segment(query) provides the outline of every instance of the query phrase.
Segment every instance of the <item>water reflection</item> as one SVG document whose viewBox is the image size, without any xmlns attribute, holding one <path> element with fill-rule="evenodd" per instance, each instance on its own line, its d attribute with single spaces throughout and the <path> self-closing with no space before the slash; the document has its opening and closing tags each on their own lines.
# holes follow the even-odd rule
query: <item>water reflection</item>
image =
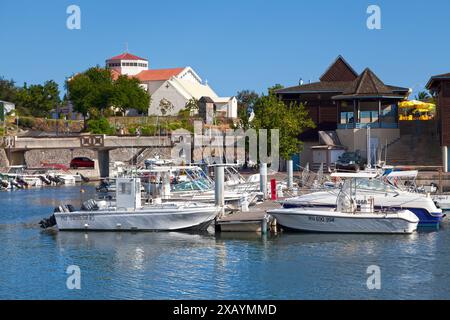
<svg viewBox="0 0 450 320">
<path fill-rule="evenodd" d="M 450 283 L 450 230 L 447 222 L 440 231 L 421 232 L 410 235 L 354 235 L 282 233 L 275 235 L 263 235 L 255 233 L 209 233 L 197 234 L 173 232 L 165 233 L 67 232 L 41 231 L 36 222 L 50 214 L 56 202 L 70 202 L 81 197 L 78 187 L 57 189 L 25 190 L 15 193 L 0 193 L 0 241 L 5 249 L 0 251 L 0 298 L 109 299 L 358 299 L 448 298 Z M 82 270 L 82 290 L 74 292 L 65 287 L 67 265 L 77 264 Z M 366 285 L 368 265 L 379 265 L 382 272 L 382 290 L 368 292 Z M 88 191 L 81 196 L 89 198 Z"/>
</svg>

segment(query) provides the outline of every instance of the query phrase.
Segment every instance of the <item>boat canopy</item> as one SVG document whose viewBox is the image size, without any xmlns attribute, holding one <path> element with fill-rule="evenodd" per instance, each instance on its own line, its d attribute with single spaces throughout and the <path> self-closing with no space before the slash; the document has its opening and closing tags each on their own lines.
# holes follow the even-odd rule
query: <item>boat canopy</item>
<svg viewBox="0 0 450 320">
<path fill-rule="evenodd" d="M 389 178 L 393 177 L 402 178 L 409 178 L 414 179 L 416 178 L 418 174 L 418 170 L 410 170 L 406 171 L 394 171 L 388 174 L 387 177 Z"/>
<path fill-rule="evenodd" d="M 378 175 L 376 173 L 366 172 L 354 172 L 356 173 L 350 172 L 336 172 L 331 174 L 331 177 L 341 178 L 345 179 L 358 178 L 367 178 L 365 179 L 376 178 Z"/>
</svg>

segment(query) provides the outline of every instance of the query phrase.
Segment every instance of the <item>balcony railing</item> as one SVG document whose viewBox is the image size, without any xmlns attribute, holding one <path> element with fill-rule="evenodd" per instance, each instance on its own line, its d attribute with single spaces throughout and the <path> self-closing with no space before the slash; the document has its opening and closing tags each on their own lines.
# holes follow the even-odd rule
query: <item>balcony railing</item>
<svg viewBox="0 0 450 320">
<path fill-rule="evenodd" d="M 398 129 L 398 123 L 388 123 L 382 122 L 380 123 L 376 122 L 374 123 L 358 123 L 338 124 L 337 127 L 339 129 L 365 129 L 369 127 L 372 129 L 375 128 Z"/>
</svg>

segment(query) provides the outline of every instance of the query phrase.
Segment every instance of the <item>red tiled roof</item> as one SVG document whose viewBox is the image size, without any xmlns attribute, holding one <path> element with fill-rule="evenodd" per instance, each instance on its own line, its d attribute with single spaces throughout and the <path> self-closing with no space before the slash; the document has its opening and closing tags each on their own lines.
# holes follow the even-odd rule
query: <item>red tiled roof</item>
<svg viewBox="0 0 450 320">
<path fill-rule="evenodd" d="M 134 76 L 137 78 L 141 81 L 157 81 L 168 80 L 173 76 L 175 76 L 182 72 L 185 68 L 174 68 L 170 69 L 163 69 L 145 70 Z"/>
<path fill-rule="evenodd" d="M 117 80 L 118 78 L 121 74 L 120 72 L 114 69 L 110 69 L 111 71 L 111 76 L 113 80 Z"/>
<path fill-rule="evenodd" d="M 143 60 L 148 61 L 147 59 L 139 57 L 129 53 L 123 53 L 121 54 L 108 59 L 109 60 Z"/>
</svg>

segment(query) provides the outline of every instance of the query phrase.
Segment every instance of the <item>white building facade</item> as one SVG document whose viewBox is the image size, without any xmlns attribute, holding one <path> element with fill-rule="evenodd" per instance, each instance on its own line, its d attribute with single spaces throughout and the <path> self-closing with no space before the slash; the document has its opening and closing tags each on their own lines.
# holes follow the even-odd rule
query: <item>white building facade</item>
<svg viewBox="0 0 450 320">
<path fill-rule="evenodd" d="M 232 119 L 237 118 L 237 99 L 234 97 L 219 97 L 211 87 L 190 67 L 163 69 L 149 69 L 149 64 L 147 60 L 128 53 L 125 53 L 106 60 L 106 66 L 112 70 L 113 76 L 124 75 L 135 77 L 139 80 L 142 86 L 151 96 L 151 100 L 148 111 L 148 115 L 157 115 L 162 116 L 177 115 L 179 111 L 185 109 L 187 103 L 193 99 L 199 100 L 203 97 L 208 97 L 213 100 L 217 111 L 221 116 Z"/>
</svg>

